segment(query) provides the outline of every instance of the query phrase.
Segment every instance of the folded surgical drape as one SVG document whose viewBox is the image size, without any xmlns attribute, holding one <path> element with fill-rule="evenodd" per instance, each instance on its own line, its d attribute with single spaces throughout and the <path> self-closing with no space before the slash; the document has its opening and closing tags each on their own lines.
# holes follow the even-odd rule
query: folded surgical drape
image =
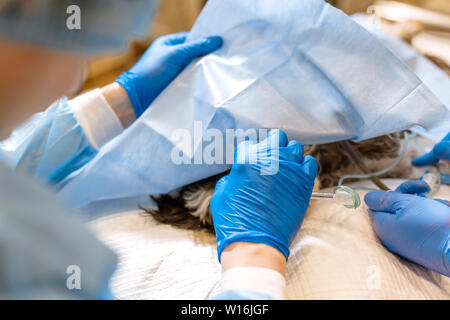
<svg viewBox="0 0 450 320">
<path fill-rule="evenodd" d="M 61 194 L 75 206 L 82 206 L 92 201 L 162 193 L 226 170 L 230 165 L 218 163 L 177 164 L 172 160 L 174 151 L 182 153 L 188 159 L 192 159 L 207 146 L 211 138 L 210 129 L 216 129 L 225 135 L 225 129 L 278 128 L 287 132 L 290 139 L 296 139 L 305 144 L 327 143 L 345 139 L 362 140 L 406 129 L 417 125 L 429 129 L 450 119 L 446 108 L 410 69 L 375 37 L 343 13 L 320 0 L 209 0 L 190 33 L 189 40 L 212 35 L 221 35 L 225 41 L 222 49 L 193 63 L 162 93 L 148 110 L 129 129 L 105 146 L 90 163 L 60 184 Z M 177 133 L 181 130 L 189 133 L 192 143 L 180 143 Z"/>
</svg>

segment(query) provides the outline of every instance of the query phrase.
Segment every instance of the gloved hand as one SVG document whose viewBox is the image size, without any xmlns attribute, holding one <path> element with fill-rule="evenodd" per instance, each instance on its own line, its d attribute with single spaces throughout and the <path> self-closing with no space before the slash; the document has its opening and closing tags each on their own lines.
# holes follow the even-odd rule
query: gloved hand
<svg viewBox="0 0 450 320">
<path fill-rule="evenodd" d="M 272 130 L 268 134 L 265 140 L 257 144 L 246 142 L 241 143 L 238 147 L 235 154 L 235 162 L 232 167 L 230 174 L 224 177 L 217 183 L 214 194 L 211 200 L 211 209 L 216 233 L 219 261 L 223 250 L 230 244 L 237 241 L 266 244 L 278 250 L 288 258 L 290 245 L 301 225 L 309 203 L 318 167 L 316 160 L 310 156 L 303 157 L 303 147 L 298 141 L 289 141 L 284 131 Z M 278 164 L 278 170 L 276 174 L 266 175 L 274 164 Z M 275 161 L 279 152 L 279 162 Z"/>
<path fill-rule="evenodd" d="M 186 42 L 187 33 L 178 33 L 169 35 L 156 39 L 134 67 L 128 72 L 123 73 L 115 81 L 123 86 L 127 92 L 137 117 L 143 113 L 155 99 L 178 74 L 189 64 L 196 58 L 212 52 L 222 46 L 222 39 L 217 36 L 210 37 L 190 42 Z"/>
<path fill-rule="evenodd" d="M 430 187 L 425 181 L 421 180 L 418 180 L 414 181 L 407 181 L 398 186 L 395 191 L 400 193 L 417 195 L 418 196 L 425 197 L 425 193 L 431 192 L 430 191 Z"/>
<path fill-rule="evenodd" d="M 434 146 L 433 150 L 426 154 L 416 158 L 412 161 L 413 165 L 418 166 L 422 166 L 434 164 L 441 160 L 445 160 L 450 161 L 450 132 L 442 141 L 438 143 Z"/>
<path fill-rule="evenodd" d="M 426 197 L 426 193 L 430 192 L 430 188 L 428 184 L 424 181 L 420 180 L 415 180 L 417 181 L 407 181 L 401 184 L 395 191 L 398 192 L 406 194 L 411 194 L 416 195 L 420 197 Z M 450 207 L 450 201 L 441 199 L 434 199 L 432 200 L 438 201 L 444 204 L 449 207 Z"/>
<path fill-rule="evenodd" d="M 365 201 L 369 208 L 376 232 L 387 249 L 405 258 L 444 275 L 450 276 L 450 207 L 439 201 L 414 195 L 397 192 L 370 192 L 365 197 Z M 413 181 L 397 190 L 407 192 L 420 193 L 427 189 L 422 183 L 414 185 Z"/>
</svg>

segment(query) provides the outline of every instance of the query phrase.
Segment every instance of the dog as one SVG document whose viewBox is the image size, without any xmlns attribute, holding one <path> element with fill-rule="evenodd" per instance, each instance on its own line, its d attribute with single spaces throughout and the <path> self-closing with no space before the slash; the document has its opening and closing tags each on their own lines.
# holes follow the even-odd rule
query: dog
<svg viewBox="0 0 450 320">
<path fill-rule="evenodd" d="M 213 195 L 216 183 L 222 177 L 229 173 L 227 172 L 193 183 L 182 188 L 175 197 L 168 194 L 150 197 L 156 202 L 157 209 L 141 208 L 158 222 L 184 229 L 197 230 L 206 229 L 209 233 L 214 233 L 213 223 L 210 205 L 210 201 Z M 305 147 L 305 153 L 315 157 L 319 165 L 319 170 L 316 182 L 318 189 L 322 189 L 336 186 L 340 177 L 347 174 L 363 173 L 360 168 L 353 160 L 349 153 L 344 151 L 341 142 L 310 146 Z M 401 133 L 395 133 L 355 143 L 349 142 L 352 148 L 371 172 L 376 172 L 389 166 L 400 155 L 402 142 Z M 407 152 L 400 163 L 392 170 L 381 176 L 381 178 L 397 178 L 410 179 L 414 176 L 411 160 L 418 155 L 418 150 L 414 148 L 408 148 Z"/>
</svg>

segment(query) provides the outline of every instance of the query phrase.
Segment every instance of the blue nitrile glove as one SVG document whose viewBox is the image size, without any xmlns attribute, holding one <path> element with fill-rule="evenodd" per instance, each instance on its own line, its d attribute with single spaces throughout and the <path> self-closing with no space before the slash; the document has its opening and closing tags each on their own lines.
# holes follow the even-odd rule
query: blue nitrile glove
<svg viewBox="0 0 450 320">
<path fill-rule="evenodd" d="M 148 50 L 144 54 L 135 66 L 128 72 L 123 73 L 115 81 L 123 86 L 127 92 L 137 117 L 141 115 L 172 80 L 176 78 L 181 71 L 196 58 L 212 52 L 222 46 L 222 39 L 217 36 L 210 37 L 189 42 L 186 42 L 187 33 L 179 33 L 164 36 L 155 40 Z"/>
<path fill-rule="evenodd" d="M 450 207 L 439 201 L 397 191 L 395 192 L 370 192 L 365 197 L 365 201 L 370 210 L 376 232 L 387 249 L 405 258 L 444 275 L 450 276 Z M 420 193 L 428 189 L 420 184 L 414 186 L 410 183 L 403 187 L 403 191 Z"/>
<path fill-rule="evenodd" d="M 239 145 L 235 154 L 235 162 L 232 167 L 230 174 L 224 177 L 217 183 L 214 194 L 211 200 L 211 208 L 216 234 L 219 259 L 223 250 L 230 244 L 237 241 L 268 244 L 283 253 L 287 259 L 289 255 L 289 246 L 301 226 L 304 217 L 309 203 L 318 167 L 316 160 L 310 156 L 303 157 L 303 147 L 298 141 L 289 141 L 284 131 L 272 130 L 268 134 L 265 140 L 257 144 L 249 142 L 244 142 Z M 279 168 L 274 175 L 273 168 Z M 279 152 L 279 163 L 277 156 Z"/>
<path fill-rule="evenodd" d="M 422 197 L 426 197 L 425 196 L 424 194 L 430 192 L 430 187 L 425 181 L 421 180 L 418 180 L 414 181 L 407 181 L 403 183 L 399 186 L 397 188 L 395 191 L 400 193 L 417 195 Z"/>
<path fill-rule="evenodd" d="M 434 147 L 433 150 L 426 154 L 413 159 L 412 163 L 416 166 L 422 166 L 434 164 L 441 160 L 445 160 L 450 161 L 450 133 L 448 133 L 441 142 L 437 143 Z"/>
<path fill-rule="evenodd" d="M 406 194 L 411 194 L 416 195 L 422 197 L 426 197 L 425 193 L 429 193 L 430 189 L 429 185 L 425 182 L 421 180 L 418 180 L 414 181 L 407 181 L 401 184 L 395 191 L 398 192 Z M 438 201 L 450 207 L 450 201 L 441 199 L 434 199 L 432 200 Z"/>
</svg>

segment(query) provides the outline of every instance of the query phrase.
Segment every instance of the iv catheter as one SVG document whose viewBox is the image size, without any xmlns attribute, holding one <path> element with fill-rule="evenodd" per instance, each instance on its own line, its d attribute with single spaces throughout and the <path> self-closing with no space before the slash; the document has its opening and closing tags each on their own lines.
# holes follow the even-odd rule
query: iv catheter
<svg viewBox="0 0 450 320">
<path fill-rule="evenodd" d="M 342 205 L 347 208 L 354 209 L 358 208 L 360 206 L 361 202 L 360 198 L 357 192 L 353 189 L 349 187 L 341 185 L 334 188 L 333 192 L 313 192 L 311 198 L 314 199 L 332 199 L 338 204 Z M 427 183 L 430 188 L 430 192 L 428 193 L 428 197 L 431 197 L 437 193 L 439 189 L 441 182 L 440 175 L 427 170 L 421 179 Z"/>
<path fill-rule="evenodd" d="M 397 165 L 402 159 L 406 153 L 408 144 L 408 133 L 404 132 L 404 144 L 399 156 L 390 166 L 377 172 L 365 174 L 352 174 L 344 175 L 339 179 L 338 186 L 334 189 L 333 193 L 329 193 L 313 192 L 311 198 L 314 199 L 332 199 L 336 201 L 336 203 L 340 204 L 348 208 L 352 208 L 356 209 L 360 206 L 361 202 L 359 195 L 354 189 L 342 185 L 343 181 L 350 178 L 357 179 L 376 177 L 389 171 Z M 441 184 L 450 184 L 450 174 L 442 174 L 438 166 L 436 166 L 436 172 L 431 172 L 427 170 L 421 178 L 424 181 L 429 185 L 430 189 L 426 196 L 432 198 L 439 191 Z M 376 189 L 366 188 L 355 188 L 361 190 L 377 191 Z"/>
<path fill-rule="evenodd" d="M 361 202 L 360 198 L 357 192 L 353 189 L 349 187 L 341 185 L 334 188 L 333 193 L 327 192 L 313 192 L 311 198 L 314 199 L 332 199 L 338 204 L 342 205 L 347 208 L 354 209 L 358 208 L 360 206 Z M 435 173 L 430 172 L 427 170 L 421 179 L 427 183 L 430 188 L 430 192 L 428 193 L 428 197 L 434 196 L 439 190 L 441 183 L 440 175 Z"/>
<path fill-rule="evenodd" d="M 431 172 L 427 170 L 426 170 L 424 174 L 421 178 L 420 180 L 421 180 L 427 183 L 430 188 L 430 190 L 427 194 L 427 196 L 431 198 L 439 192 L 440 187 L 442 183 L 441 178 L 442 178 L 438 168 L 435 170 L 438 172 Z"/>
<path fill-rule="evenodd" d="M 311 198 L 314 199 L 333 199 L 337 203 L 342 205 L 347 208 L 355 209 L 359 207 L 361 203 L 360 197 L 359 197 L 358 193 L 351 188 L 346 186 L 339 186 L 334 189 L 332 193 L 313 192 Z"/>
</svg>

